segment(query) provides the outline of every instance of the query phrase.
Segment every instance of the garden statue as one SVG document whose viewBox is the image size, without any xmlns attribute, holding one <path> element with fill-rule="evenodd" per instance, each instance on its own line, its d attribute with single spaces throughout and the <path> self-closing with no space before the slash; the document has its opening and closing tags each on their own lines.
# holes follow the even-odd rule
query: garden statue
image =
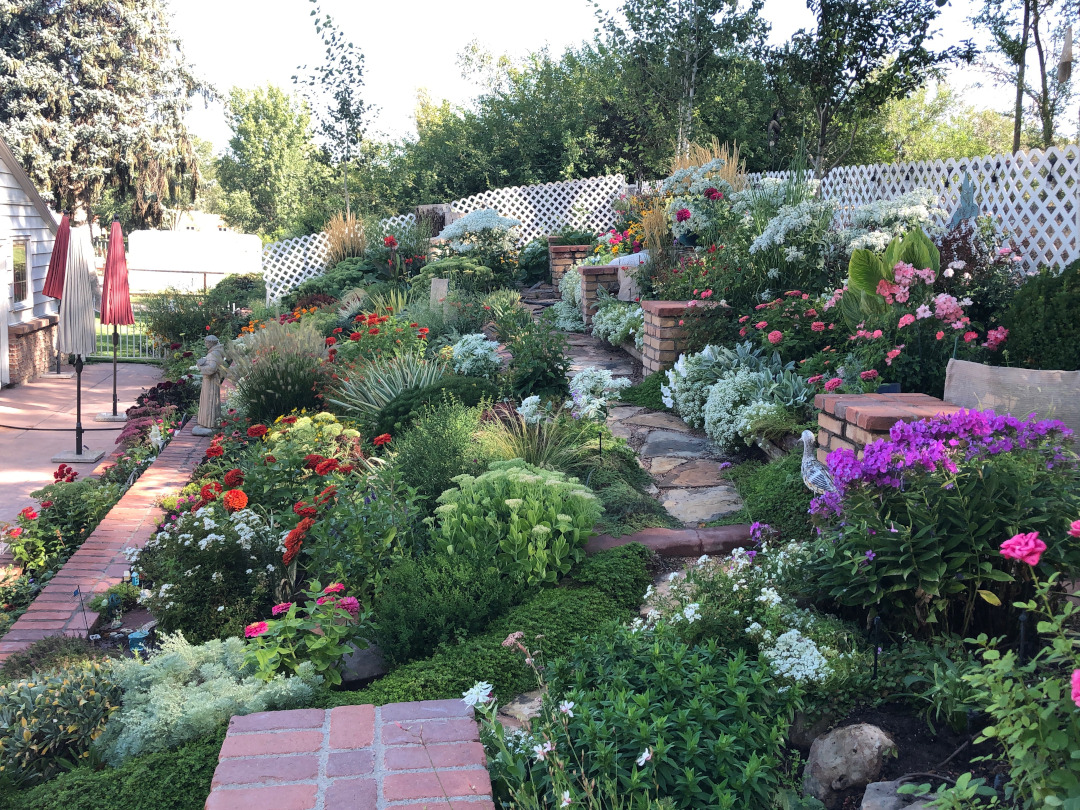
<svg viewBox="0 0 1080 810">
<path fill-rule="evenodd" d="M 226 374 L 224 349 L 216 336 L 207 335 L 205 339 L 208 354 L 197 361 L 196 366 L 203 377 L 196 425 L 192 430 L 193 435 L 203 436 L 215 434 L 220 426 L 221 416 L 220 390 Z"/>
<path fill-rule="evenodd" d="M 801 473 L 804 484 L 817 495 L 822 495 L 827 492 L 837 492 L 831 472 L 815 458 L 816 441 L 813 433 L 808 430 L 804 430 L 801 435 L 801 441 L 803 445 L 803 456 L 801 464 Z"/>
<path fill-rule="evenodd" d="M 979 214 L 979 207 L 975 201 L 975 186 L 969 173 L 965 171 L 961 184 L 960 202 L 956 210 L 948 223 L 947 228 L 951 230 L 959 225 L 963 221 L 976 218 Z"/>
</svg>

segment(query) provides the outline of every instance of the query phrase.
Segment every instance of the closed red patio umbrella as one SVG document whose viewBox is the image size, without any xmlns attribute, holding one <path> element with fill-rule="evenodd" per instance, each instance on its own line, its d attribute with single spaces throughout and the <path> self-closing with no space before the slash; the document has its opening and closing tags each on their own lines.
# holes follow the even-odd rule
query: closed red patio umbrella
<svg viewBox="0 0 1080 810">
<path fill-rule="evenodd" d="M 69 216 L 65 213 L 62 217 L 55 237 L 43 290 L 44 295 L 58 300 L 62 297 L 70 233 L 70 223 Z M 61 375 L 60 359 L 61 355 L 57 349 L 55 375 Z"/>
<path fill-rule="evenodd" d="M 97 418 L 101 421 L 120 421 L 117 411 L 117 381 L 118 325 L 131 325 L 135 323 L 131 304 L 128 275 L 121 224 L 115 218 L 111 226 L 105 265 L 101 309 L 101 324 L 113 325 L 113 408 L 111 416 L 104 413 Z"/>
</svg>

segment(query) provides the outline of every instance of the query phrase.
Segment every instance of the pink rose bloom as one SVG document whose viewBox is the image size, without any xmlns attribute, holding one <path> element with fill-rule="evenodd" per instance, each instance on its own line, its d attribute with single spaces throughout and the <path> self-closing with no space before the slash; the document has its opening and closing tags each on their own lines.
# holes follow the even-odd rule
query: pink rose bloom
<svg viewBox="0 0 1080 810">
<path fill-rule="evenodd" d="M 680 209 L 676 212 L 676 221 L 681 223 L 690 219 L 691 217 L 691 213 L 688 209 L 684 208 Z"/>
<path fill-rule="evenodd" d="M 978 333 L 973 331 L 967 331 L 963 336 L 964 342 L 968 343 L 978 338 Z"/>
<path fill-rule="evenodd" d="M 899 321 L 898 326 L 899 328 L 903 328 L 916 322 L 916 317 L 909 313 L 902 316 Z"/>
<path fill-rule="evenodd" d="M 272 609 L 272 615 L 276 617 L 277 616 L 287 612 L 291 608 L 293 604 L 292 602 L 285 602 L 275 605 Z"/>
<path fill-rule="evenodd" d="M 339 593 L 343 592 L 345 588 L 344 584 L 340 583 L 334 583 L 327 586 L 323 591 L 324 594 Z"/>
<path fill-rule="evenodd" d="M 830 392 L 834 391 L 840 387 L 843 383 L 842 379 L 838 378 L 833 378 L 825 383 L 825 390 Z"/>
<path fill-rule="evenodd" d="M 1047 548 L 1046 544 L 1039 539 L 1038 532 L 1018 534 L 1001 544 L 1000 549 L 1002 556 L 1020 561 L 1032 566 L 1038 565 L 1041 555 Z"/>
<path fill-rule="evenodd" d="M 245 628 L 245 637 L 250 638 L 254 638 L 265 633 L 268 629 L 268 623 L 264 621 L 256 622 L 249 625 Z"/>
<path fill-rule="evenodd" d="M 349 596 L 340 600 L 338 606 L 347 611 L 353 618 L 357 618 L 359 614 L 359 604 L 357 598 Z"/>
<path fill-rule="evenodd" d="M 1080 708 L 1080 668 L 1073 671 L 1071 678 L 1071 698 L 1076 705 Z"/>
<path fill-rule="evenodd" d="M 782 341 L 783 335 L 781 331 L 775 330 L 768 334 L 767 338 L 770 343 L 775 345 Z"/>
<path fill-rule="evenodd" d="M 1080 520 L 1076 520 L 1071 523 L 1070 528 L 1067 533 L 1071 536 L 1075 538 L 1080 538 Z"/>
<path fill-rule="evenodd" d="M 818 321 L 814 321 L 811 325 L 811 330 L 817 332 L 821 332 L 825 330 L 825 323 Z"/>
<path fill-rule="evenodd" d="M 760 321 L 753 326 L 758 329 L 763 329 L 767 327 L 768 323 L 765 321 Z"/>
</svg>

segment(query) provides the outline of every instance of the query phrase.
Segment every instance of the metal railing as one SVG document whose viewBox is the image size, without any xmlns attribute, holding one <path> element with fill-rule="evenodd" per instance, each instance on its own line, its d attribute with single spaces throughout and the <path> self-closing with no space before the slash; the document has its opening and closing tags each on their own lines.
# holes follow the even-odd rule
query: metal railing
<svg viewBox="0 0 1080 810">
<path fill-rule="evenodd" d="M 118 340 L 117 355 L 119 360 L 142 359 L 162 359 L 165 355 L 164 346 L 158 346 L 154 338 L 145 331 L 145 324 L 141 322 L 136 312 L 136 324 L 116 326 Z M 112 357 L 113 349 L 113 325 L 104 324 L 95 318 L 96 347 L 92 357 Z"/>
</svg>

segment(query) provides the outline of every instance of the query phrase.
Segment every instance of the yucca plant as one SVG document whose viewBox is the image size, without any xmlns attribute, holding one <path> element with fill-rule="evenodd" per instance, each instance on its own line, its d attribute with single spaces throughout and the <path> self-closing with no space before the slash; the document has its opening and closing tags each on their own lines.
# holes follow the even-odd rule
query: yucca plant
<svg viewBox="0 0 1080 810">
<path fill-rule="evenodd" d="M 339 407 L 347 414 L 365 421 L 374 421 L 382 409 L 403 391 L 432 385 L 448 373 L 447 363 L 439 359 L 426 359 L 422 354 L 409 352 L 387 358 L 380 358 L 357 368 L 355 372 L 341 378 L 328 398 L 328 402 Z"/>
</svg>

